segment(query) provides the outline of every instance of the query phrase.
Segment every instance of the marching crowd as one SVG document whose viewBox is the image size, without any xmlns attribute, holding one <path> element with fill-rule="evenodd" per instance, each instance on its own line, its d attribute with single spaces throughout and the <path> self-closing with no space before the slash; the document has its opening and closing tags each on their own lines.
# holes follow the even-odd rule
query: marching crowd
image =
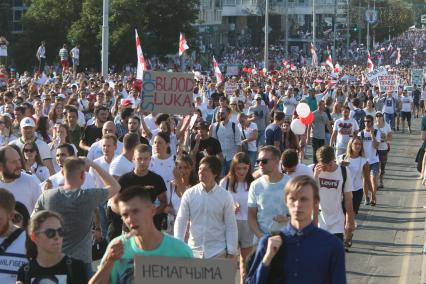
<svg viewBox="0 0 426 284">
<path fill-rule="evenodd" d="M 105 80 L 98 74 L 81 73 L 64 63 L 62 75 L 50 76 L 40 83 L 40 74 L 30 75 L 27 71 L 18 78 L 10 77 L 0 94 L 0 283 L 41 283 L 42 279 L 57 283 L 132 283 L 134 275 L 133 259 L 135 255 L 155 255 L 205 259 L 230 258 L 239 268 L 241 283 L 346 283 L 344 252 L 351 248 L 359 207 L 380 204 L 376 192 L 386 186 L 385 172 L 393 131 L 412 133 L 411 121 L 424 114 L 426 91 L 422 85 L 406 89 L 409 81 L 407 69 L 397 68 L 391 72 L 400 74 L 402 84 L 395 93 L 381 92 L 379 87 L 361 81 L 361 68 L 347 67 L 344 72 L 358 77 L 356 82 L 329 80 L 326 68 L 305 67 L 272 74 L 245 74 L 217 83 L 209 77 L 199 78 L 193 92 L 194 110 L 186 115 L 144 112 L 140 103 L 140 88 L 132 78 L 114 74 Z M 311 119 L 301 134 L 292 123 L 301 117 L 297 110 L 302 106 L 307 107 Z M 229 83 L 238 84 L 238 88 L 229 93 L 225 87 Z M 37 55 L 42 63 L 43 50 L 38 50 Z M 99 268 L 92 264 L 101 258 Z"/>
</svg>

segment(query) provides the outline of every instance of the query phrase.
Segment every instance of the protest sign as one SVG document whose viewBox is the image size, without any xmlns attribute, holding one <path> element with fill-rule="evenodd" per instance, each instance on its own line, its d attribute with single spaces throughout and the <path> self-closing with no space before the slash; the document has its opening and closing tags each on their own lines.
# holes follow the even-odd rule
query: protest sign
<svg viewBox="0 0 426 284">
<path fill-rule="evenodd" d="M 378 76 L 378 79 L 381 93 L 382 92 L 396 92 L 398 91 L 398 87 L 399 77 L 394 75 L 386 75 L 382 76 Z"/>
<path fill-rule="evenodd" d="M 226 68 L 226 75 L 229 76 L 238 76 L 239 74 L 239 70 L 238 65 L 228 65 Z"/>
<path fill-rule="evenodd" d="M 153 71 L 144 71 L 143 76 L 143 83 L 141 91 L 141 100 L 142 110 L 148 112 L 153 112 L 173 114 L 187 114 L 192 110 L 193 90 L 195 84 L 192 73 L 167 72 Z"/>
<path fill-rule="evenodd" d="M 423 84 L 423 69 L 411 69 L 411 85 L 415 85 L 414 84 L 418 86 L 422 86 Z"/>
<path fill-rule="evenodd" d="M 225 259 L 191 259 L 171 257 L 153 256 L 148 256 L 136 255 L 134 261 L 134 269 L 135 283 L 152 284 L 162 284 L 166 283 L 181 284 L 231 284 L 235 282 L 235 274 L 231 260 Z"/>
<path fill-rule="evenodd" d="M 372 71 L 365 74 L 366 77 L 371 84 L 371 85 L 375 86 L 379 85 L 378 78 L 379 76 L 383 76 L 388 74 L 388 73 L 385 67 L 381 66 Z"/>
<path fill-rule="evenodd" d="M 224 89 L 226 95 L 228 96 L 232 96 L 233 93 L 236 89 L 237 91 L 239 87 L 238 83 L 234 82 L 225 82 Z"/>
</svg>

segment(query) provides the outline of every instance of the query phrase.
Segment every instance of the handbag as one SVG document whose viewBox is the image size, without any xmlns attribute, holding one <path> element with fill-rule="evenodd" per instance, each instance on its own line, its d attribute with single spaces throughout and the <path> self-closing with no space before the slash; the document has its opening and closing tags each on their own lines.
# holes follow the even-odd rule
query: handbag
<svg viewBox="0 0 426 284">
<path fill-rule="evenodd" d="M 244 145 L 242 142 L 242 152 L 246 152 L 247 154 L 248 150 L 248 143 L 244 143 Z M 242 132 L 241 130 L 243 138 L 245 140 L 247 139 L 245 133 L 244 129 L 242 127 Z"/>
</svg>

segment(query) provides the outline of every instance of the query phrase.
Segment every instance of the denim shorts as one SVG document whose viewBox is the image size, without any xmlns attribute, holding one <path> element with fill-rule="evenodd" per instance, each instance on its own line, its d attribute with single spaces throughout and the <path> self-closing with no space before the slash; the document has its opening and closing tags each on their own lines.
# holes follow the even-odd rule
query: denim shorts
<svg viewBox="0 0 426 284">
<path fill-rule="evenodd" d="M 373 176 L 378 176 L 379 174 L 379 162 L 375 163 L 369 165 L 370 169 L 370 175 Z"/>
</svg>

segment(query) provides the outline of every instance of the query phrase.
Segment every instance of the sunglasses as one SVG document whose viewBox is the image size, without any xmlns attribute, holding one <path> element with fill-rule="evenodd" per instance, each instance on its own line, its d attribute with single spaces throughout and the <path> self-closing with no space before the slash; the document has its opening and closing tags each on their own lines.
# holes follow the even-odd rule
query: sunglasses
<svg viewBox="0 0 426 284">
<path fill-rule="evenodd" d="M 257 164 L 263 163 L 261 164 L 267 164 L 269 160 L 270 159 L 258 159 L 256 160 Z"/>
<path fill-rule="evenodd" d="M 32 149 L 26 148 L 25 149 L 24 147 L 23 152 L 28 153 L 36 152 L 35 151 L 35 149 L 31 148 Z"/>
<path fill-rule="evenodd" d="M 63 237 L 64 236 L 64 232 L 63 228 L 54 229 L 50 228 L 44 231 L 40 231 L 37 233 L 43 233 L 45 234 L 47 238 L 51 239 L 55 237 L 57 232 L 57 234 L 59 237 Z"/>
</svg>

